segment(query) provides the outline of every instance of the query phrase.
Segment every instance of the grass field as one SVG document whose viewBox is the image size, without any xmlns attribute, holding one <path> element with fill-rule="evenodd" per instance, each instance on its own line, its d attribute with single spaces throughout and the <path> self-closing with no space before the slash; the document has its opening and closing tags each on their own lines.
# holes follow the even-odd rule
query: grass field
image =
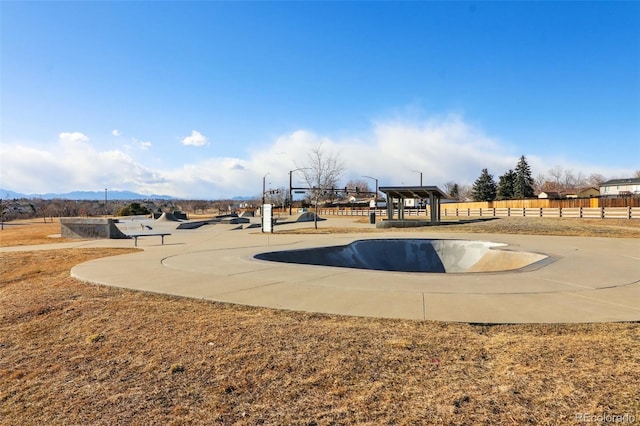
<svg viewBox="0 0 640 426">
<path fill-rule="evenodd" d="M 580 424 L 575 415 L 628 415 L 640 423 L 640 329 L 638 323 L 567 325 L 509 325 L 491 326 L 358 318 L 269 310 L 141 293 L 84 284 L 68 277 L 72 265 L 94 258 L 131 252 L 135 249 L 69 249 L 2 253 L 0 259 L 0 425 L 174 424 L 305 425 L 363 424 L 367 425 L 464 424 Z M 60 231 L 41 223 L 0 230 L 2 246 L 55 240 L 46 236 Z M 612 230 L 634 231 L 636 225 L 629 221 L 618 224 L 608 222 Z M 581 235 L 588 234 L 589 223 L 582 223 Z M 502 224 L 506 226 L 515 232 L 517 223 Z M 524 233 L 531 232 L 531 224 L 522 226 Z M 547 229 L 559 228 L 550 221 Z M 597 230 L 596 235 L 612 235 Z"/>
<path fill-rule="evenodd" d="M 322 222 L 319 223 L 318 230 L 311 227 L 286 231 L 275 230 L 280 233 L 319 233 L 372 232 L 376 233 L 393 232 L 415 232 L 416 230 L 432 232 L 463 233 L 492 233 L 515 234 L 542 235 L 582 236 L 593 237 L 640 238 L 640 220 L 616 219 L 588 219 L 524 218 L 502 218 L 491 220 L 469 221 L 450 221 L 448 225 L 430 226 L 426 228 L 383 229 L 369 228 L 335 228 Z M 354 223 L 368 223 L 368 218 L 360 217 L 354 219 Z M 414 216 L 409 220 L 417 218 Z M 344 216 L 337 216 L 344 219 Z"/>
</svg>

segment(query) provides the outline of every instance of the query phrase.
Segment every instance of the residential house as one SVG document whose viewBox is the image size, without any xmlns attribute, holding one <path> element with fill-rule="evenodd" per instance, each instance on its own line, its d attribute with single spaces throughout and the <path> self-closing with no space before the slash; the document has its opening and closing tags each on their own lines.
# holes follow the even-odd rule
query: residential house
<svg viewBox="0 0 640 426">
<path fill-rule="evenodd" d="M 587 187 L 583 188 L 572 188 L 562 191 L 563 198 L 588 198 L 597 197 L 600 195 L 600 191 L 596 188 L 592 187 Z"/>
<path fill-rule="evenodd" d="M 555 191 L 543 191 L 538 194 L 538 198 L 541 199 L 560 199 L 563 197 L 562 196 L 559 192 Z"/>
<path fill-rule="evenodd" d="M 640 195 L 640 178 L 629 178 L 625 179 L 615 179 L 607 181 L 600 185 L 599 192 L 600 196 L 609 197 L 629 196 Z"/>
</svg>

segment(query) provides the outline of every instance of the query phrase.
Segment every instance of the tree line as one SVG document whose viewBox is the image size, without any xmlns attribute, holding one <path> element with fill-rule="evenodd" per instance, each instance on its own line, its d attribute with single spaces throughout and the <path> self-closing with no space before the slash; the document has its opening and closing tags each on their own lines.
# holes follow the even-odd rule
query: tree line
<svg viewBox="0 0 640 426">
<path fill-rule="evenodd" d="M 471 196 L 474 201 L 487 201 L 517 199 L 530 198 L 535 196 L 534 181 L 531 173 L 531 169 L 524 155 L 522 155 L 514 169 L 510 169 L 500 177 L 497 184 L 492 176 L 486 168 L 482 170 L 481 175 L 477 178 L 472 187 Z"/>
<path fill-rule="evenodd" d="M 523 154 L 516 165 L 515 169 L 510 169 L 500 176 L 496 182 L 493 175 L 485 168 L 471 186 L 461 185 L 451 181 L 444 184 L 444 190 L 452 198 L 462 200 L 485 201 L 504 200 L 530 198 L 535 197 L 538 193 L 552 191 L 561 193 L 578 189 L 592 187 L 596 189 L 607 180 L 602 174 L 594 173 L 587 176 L 569 169 L 564 169 L 560 166 L 555 166 L 549 170 L 547 174 L 539 174 L 533 179 L 531 168 Z M 633 177 L 640 178 L 640 170 L 636 170 Z"/>
</svg>

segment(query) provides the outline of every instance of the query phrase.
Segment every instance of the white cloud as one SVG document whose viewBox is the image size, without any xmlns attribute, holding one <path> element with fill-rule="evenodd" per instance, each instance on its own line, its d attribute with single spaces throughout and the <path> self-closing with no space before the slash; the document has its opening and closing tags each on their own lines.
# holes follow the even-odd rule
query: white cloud
<svg viewBox="0 0 640 426">
<path fill-rule="evenodd" d="M 185 164 L 175 163 L 174 157 L 159 158 L 143 155 L 143 150 L 151 146 L 150 142 L 134 140 L 127 150 L 100 150 L 94 147 L 87 136 L 80 132 L 61 133 L 57 142 L 35 147 L 28 144 L 3 142 L 0 146 L 0 180 L 4 188 L 24 192 L 61 192 L 105 187 L 130 190 L 147 194 L 168 194 L 180 197 L 217 199 L 239 195 L 259 195 L 262 189 L 262 179 L 268 172 L 267 185 L 272 188 L 287 187 L 289 180 L 288 171 L 304 166 L 311 148 L 322 142 L 323 149 L 339 154 L 345 165 L 342 184 L 365 175 L 379 178 L 379 185 L 418 185 L 420 176 L 414 170 L 422 172 L 424 185 L 443 185 L 447 180 L 470 185 L 485 167 L 497 178 L 510 168 L 514 168 L 522 152 L 469 124 L 462 116 L 456 114 L 427 120 L 407 122 L 399 119 L 376 122 L 368 133 L 348 138 L 332 138 L 302 129 L 278 136 L 267 146 L 251 149 L 246 157 L 208 157 Z M 539 157 L 526 153 L 534 176 L 545 174 L 556 164 L 584 175 L 600 173 L 607 177 L 630 176 L 633 170 L 614 170 L 591 165 L 579 164 L 549 156 Z M 203 136 L 193 131 L 191 142 Z M 301 178 L 294 176 L 294 184 Z"/>
<path fill-rule="evenodd" d="M 59 139 L 64 143 L 69 143 L 73 144 L 79 142 L 86 142 L 90 139 L 87 136 L 82 133 L 78 132 L 63 132 L 59 134 Z"/>
<path fill-rule="evenodd" d="M 207 137 L 206 137 L 199 132 L 195 130 L 193 130 L 190 136 L 184 137 L 181 141 L 183 145 L 200 147 L 206 145 L 208 141 Z"/>
<path fill-rule="evenodd" d="M 117 129 L 115 129 L 112 131 L 112 135 L 117 137 L 121 136 L 121 132 Z"/>
<path fill-rule="evenodd" d="M 61 192 L 107 187 L 136 190 L 140 182 L 161 182 L 156 173 L 136 161 L 125 153 L 119 150 L 100 151 L 92 147 L 87 136 L 78 132 L 60 134 L 58 142 L 51 144 L 46 148 L 38 148 L 17 144 L 1 144 L 2 161 L 1 176 L 2 185 L 8 188 L 16 188 L 17 191 L 30 193 Z"/>
<path fill-rule="evenodd" d="M 136 138 L 131 138 L 131 145 L 127 145 L 126 148 L 138 148 L 142 150 L 147 150 L 152 146 L 152 142 L 148 141 L 143 141 L 139 140 Z"/>
</svg>

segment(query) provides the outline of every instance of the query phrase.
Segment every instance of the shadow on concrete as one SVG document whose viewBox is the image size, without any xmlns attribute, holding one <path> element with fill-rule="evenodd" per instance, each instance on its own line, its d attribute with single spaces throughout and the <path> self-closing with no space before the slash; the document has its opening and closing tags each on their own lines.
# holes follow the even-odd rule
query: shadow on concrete
<svg viewBox="0 0 640 426">
<path fill-rule="evenodd" d="M 347 245 L 261 253 L 254 256 L 256 259 L 270 261 L 289 263 L 362 269 L 386 271 L 407 272 L 456 273 L 469 272 L 493 272 L 520 269 L 548 258 L 544 255 L 535 253 L 495 250 L 491 249 L 505 244 L 480 241 L 460 240 L 411 239 L 372 239 L 368 240 L 359 240 Z"/>
</svg>

